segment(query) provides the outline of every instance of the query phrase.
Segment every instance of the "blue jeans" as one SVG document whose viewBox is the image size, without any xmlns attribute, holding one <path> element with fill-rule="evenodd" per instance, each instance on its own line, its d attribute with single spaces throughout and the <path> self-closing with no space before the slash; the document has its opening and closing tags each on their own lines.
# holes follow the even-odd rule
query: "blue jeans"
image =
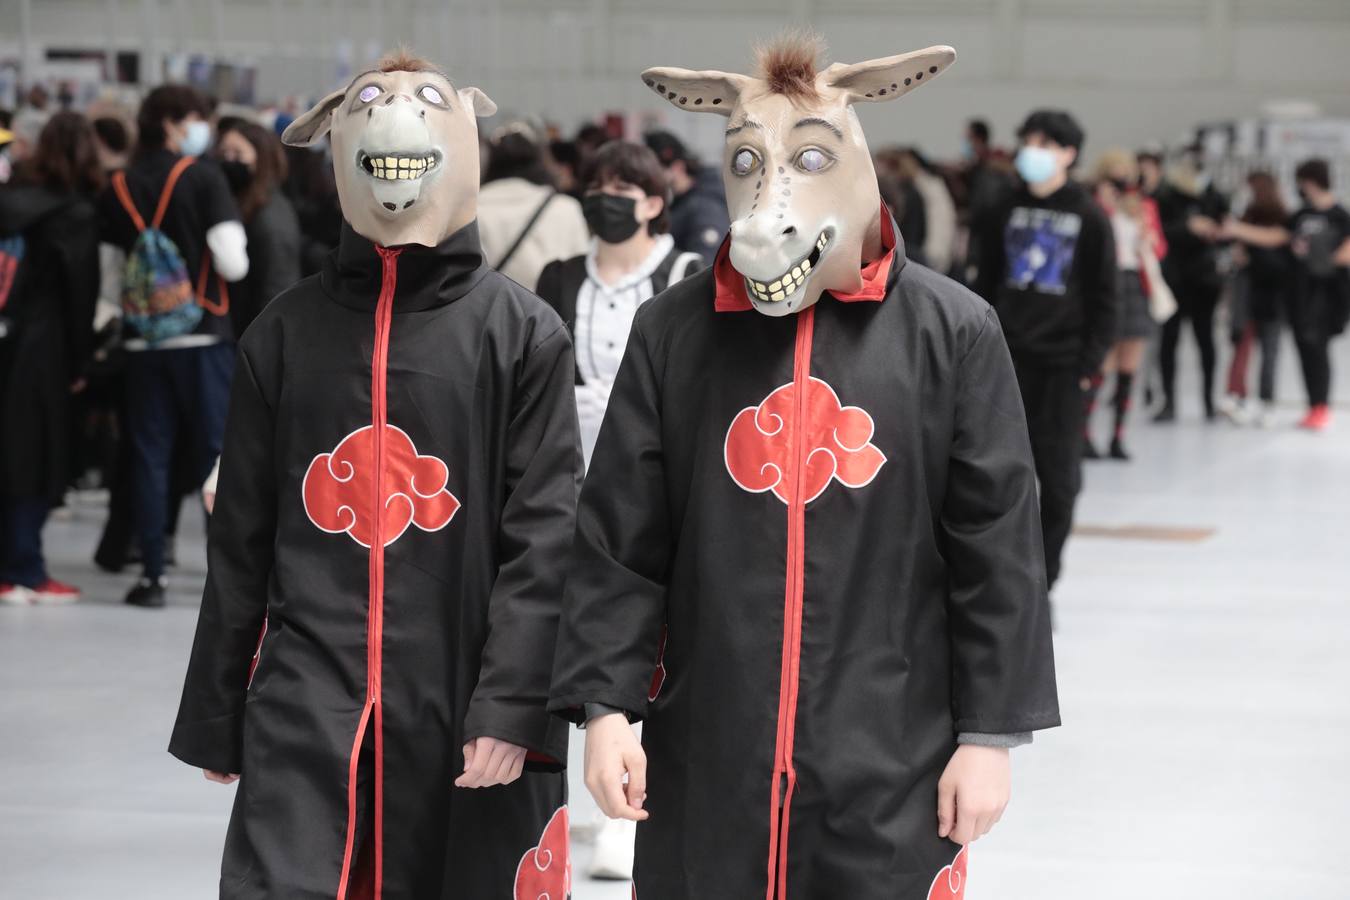
<svg viewBox="0 0 1350 900">
<path fill-rule="evenodd" d="M 42 530 L 48 515 L 49 507 L 47 499 L 42 497 L 1 497 L 0 502 L 0 582 L 35 588 L 48 580 L 42 550 Z"/>
<path fill-rule="evenodd" d="M 176 446 L 188 464 L 193 485 L 204 482 L 220 453 L 235 359 L 235 345 L 223 343 L 204 347 L 141 351 L 128 354 L 126 377 L 126 436 L 132 451 L 133 522 L 141 547 L 145 577 L 154 579 L 164 575 L 164 536 Z"/>
</svg>

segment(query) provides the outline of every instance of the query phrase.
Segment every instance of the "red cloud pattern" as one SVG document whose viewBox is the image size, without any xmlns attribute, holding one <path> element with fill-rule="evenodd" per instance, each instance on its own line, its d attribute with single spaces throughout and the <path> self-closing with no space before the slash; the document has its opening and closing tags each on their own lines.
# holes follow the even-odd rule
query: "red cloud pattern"
<svg viewBox="0 0 1350 900">
<path fill-rule="evenodd" d="M 316 527 L 328 533 L 346 533 L 363 548 L 372 546 L 375 520 L 371 509 L 374 490 L 374 427 L 368 425 L 347 435 L 332 452 L 316 455 L 304 477 L 302 492 L 305 511 Z M 395 426 L 384 425 L 384 471 L 380 473 L 384 546 L 394 543 L 411 524 L 430 533 L 446 527 L 461 505 L 447 489 L 449 467 L 435 456 L 419 456 L 410 436 Z"/>
<path fill-rule="evenodd" d="M 529 849 L 523 856 L 518 866 L 514 890 L 514 900 L 566 900 L 570 895 L 570 879 L 571 873 L 568 815 L 566 807 L 560 807 L 553 815 L 543 832 L 537 846 Z"/>
<path fill-rule="evenodd" d="M 857 406 L 842 406 L 836 392 L 823 380 L 812 377 L 807 381 L 804 414 L 806 457 L 802 503 L 816 499 L 834 478 L 849 488 L 860 488 L 871 481 L 886 461 L 885 455 L 871 442 L 875 428 L 871 415 Z M 771 490 L 785 503 L 792 502 L 792 487 L 787 477 L 792 452 L 796 387 L 791 382 L 773 391 L 757 406 L 744 408 L 734 419 L 726 436 L 725 461 L 733 480 L 745 490 L 757 493 Z"/>
<path fill-rule="evenodd" d="M 967 873 L 968 851 L 968 846 L 963 846 L 951 864 L 943 868 L 936 876 L 928 894 L 928 900 L 963 900 Z"/>
</svg>

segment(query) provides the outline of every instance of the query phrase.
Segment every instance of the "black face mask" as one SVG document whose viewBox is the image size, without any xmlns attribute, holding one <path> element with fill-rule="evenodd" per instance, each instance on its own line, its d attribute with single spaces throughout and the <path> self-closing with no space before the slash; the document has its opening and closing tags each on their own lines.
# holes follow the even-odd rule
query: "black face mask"
<svg viewBox="0 0 1350 900">
<path fill-rule="evenodd" d="M 614 244 L 621 243 L 632 237 L 641 225 L 635 218 L 636 202 L 634 198 L 599 192 L 585 195 L 582 200 L 582 211 L 589 228 L 603 242 Z"/>
<path fill-rule="evenodd" d="M 238 161 L 221 160 L 219 164 L 232 192 L 236 194 L 242 193 L 251 183 L 253 179 L 253 172 L 246 164 Z"/>
<path fill-rule="evenodd" d="M 1108 179 L 1111 184 L 1118 192 L 1123 194 L 1134 190 L 1138 185 L 1134 182 L 1125 178 L 1112 178 Z"/>
</svg>

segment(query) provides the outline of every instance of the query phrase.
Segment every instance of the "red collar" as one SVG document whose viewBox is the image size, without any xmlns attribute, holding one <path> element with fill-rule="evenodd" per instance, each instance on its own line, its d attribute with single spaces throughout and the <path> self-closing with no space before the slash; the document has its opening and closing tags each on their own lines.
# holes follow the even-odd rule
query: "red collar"
<svg viewBox="0 0 1350 900">
<path fill-rule="evenodd" d="M 897 241 L 894 224 L 888 209 L 883 204 L 881 211 L 881 239 L 885 253 L 862 268 L 862 286 L 857 292 L 845 294 L 832 291 L 828 292 L 836 299 L 843 302 L 869 301 L 880 302 L 885 298 L 889 276 L 895 260 Z M 714 265 L 715 289 L 715 309 L 719 312 L 739 312 L 753 309 L 745 284 L 745 278 L 734 268 L 729 259 L 730 235 L 719 248 Z"/>
</svg>

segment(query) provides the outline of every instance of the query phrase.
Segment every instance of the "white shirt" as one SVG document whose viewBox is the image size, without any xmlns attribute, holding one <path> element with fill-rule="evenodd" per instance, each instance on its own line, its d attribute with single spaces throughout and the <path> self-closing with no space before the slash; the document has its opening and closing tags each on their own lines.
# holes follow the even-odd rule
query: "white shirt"
<svg viewBox="0 0 1350 900">
<path fill-rule="evenodd" d="M 587 276 L 578 293 L 574 326 L 575 353 L 578 367 L 584 382 L 576 388 L 578 410 L 585 461 L 588 465 L 606 407 L 626 346 L 634 318 L 640 305 L 653 297 L 651 275 L 674 247 L 673 238 L 664 234 L 656 237 L 655 244 L 648 256 L 638 267 L 614 284 L 606 286 L 599 277 L 596 268 L 597 241 L 592 241 L 585 260 Z M 678 261 L 671 279 L 682 274 Z"/>
</svg>

